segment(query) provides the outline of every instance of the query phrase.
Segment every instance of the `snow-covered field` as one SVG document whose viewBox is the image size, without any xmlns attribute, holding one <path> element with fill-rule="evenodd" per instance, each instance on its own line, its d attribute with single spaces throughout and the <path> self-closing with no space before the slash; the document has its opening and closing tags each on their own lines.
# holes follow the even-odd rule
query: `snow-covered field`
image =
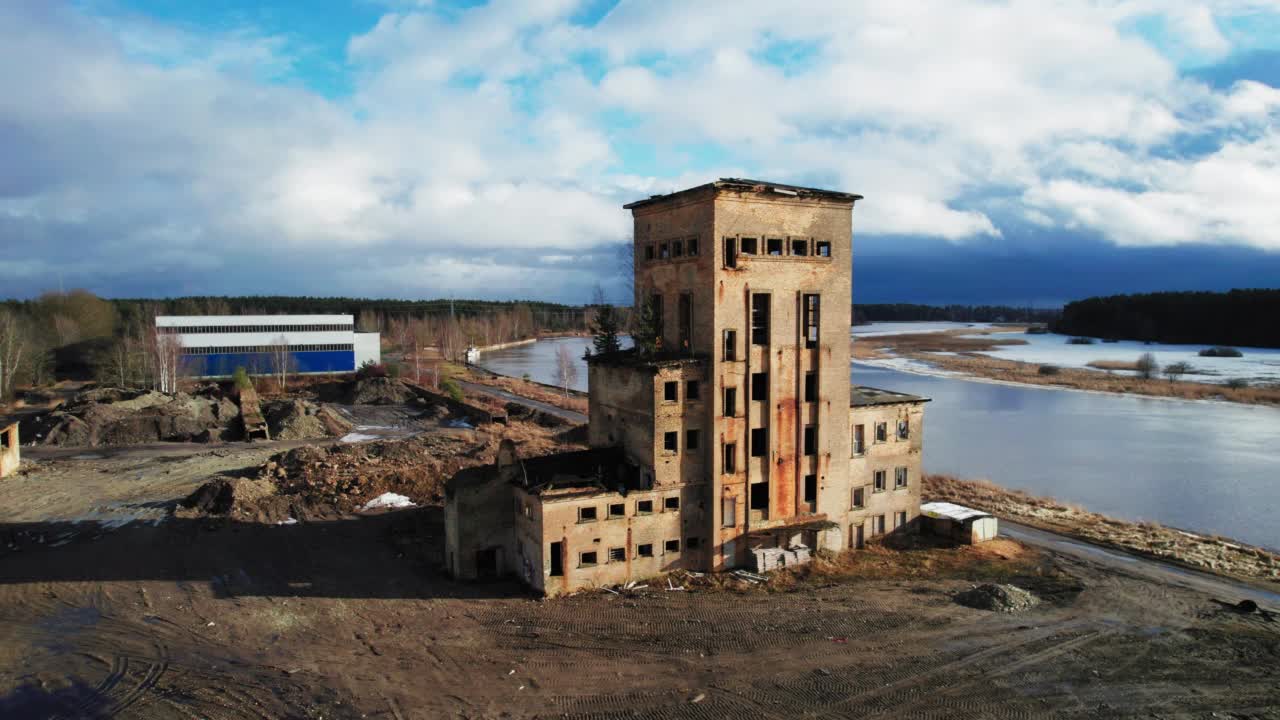
<svg viewBox="0 0 1280 720">
<path fill-rule="evenodd" d="M 921 321 L 917 322 L 875 322 L 865 325 L 852 326 L 851 334 L 854 338 L 921 333 L 939 332 L 949 330 L 969 328 L 974 329 L 984 329 L 992 327 L 987 323 L 933 322 Z"/>
<path fill-rule="evenodd" d="M 993 334 L 986 337 L 1024 340 L 1029 344 L 1006 346 L 981 353 L 992 357 L 1037 364 L 1051 364 L 1063 367 L 1086 368 L 1090 361 L 1135 361 L 1144 353 L 1151 353 L 1162 368 L 1171 363 L 1187 362 L 1194 371 L 1181 377 L 1181 380 L 1210 383 L 1223 383 L 1232 378 L 1243 378 L 1252 383 L 1280 383 L 1280 349 L 1238 348 L 1244 355 L 1239 358 L 1199 357 L 1198 352 L 1209 345 L 1183 345 L 1149 344 L 1133 341 L 1106 343 L 1098 341 L 1090 345 L 1073 345 L 1067 343 L 1068 337 L 1061 335 L 1028 335 L 1018 332 Z"/>
</svg>

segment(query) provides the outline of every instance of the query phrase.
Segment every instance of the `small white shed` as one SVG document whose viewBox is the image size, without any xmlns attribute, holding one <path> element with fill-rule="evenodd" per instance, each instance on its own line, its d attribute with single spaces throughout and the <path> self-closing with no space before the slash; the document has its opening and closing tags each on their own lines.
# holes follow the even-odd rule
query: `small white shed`
<svg viewBox="0 0 1280 720">
<path fill-rule="evenodd" d="M 997 518 L 986 512 L 946 502 L 933 502 L 921 504 L 921 514 L 924 519 L 928 532 L 939 536 L 948 537 L 960 543 L 974 544 L 993 539 L 997 536 L 998 530 Z"/>
</svg>

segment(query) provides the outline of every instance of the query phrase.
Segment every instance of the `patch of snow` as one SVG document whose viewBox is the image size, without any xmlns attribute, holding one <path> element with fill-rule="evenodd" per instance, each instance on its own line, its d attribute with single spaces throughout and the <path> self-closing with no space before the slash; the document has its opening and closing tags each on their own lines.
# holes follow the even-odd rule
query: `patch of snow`
<svg viewBox="0 0 1280 720">
<path fill-rule="evenodd" d="M 461 419 L 451 419 L 444 422 L 445 427 L 461 429 L 474 429 L 474 426 L 465 420 Z"/>
<path fill-rule="evenodd" d="M 291 517 L 285 519 L 274 524 L 279 525 L 293 525 L 298 523 L 298 519 Z"/>
<path fill-rule="evenodd" d="M 379 436 L 352 432 L 340 438 L 340 442 L 345 443 L 354 443 L 379 439 Z"/>
<path fill-rule="evenodd" d="M 850 333 L 855 339 L 860 338 L 895 335 L 940 332 L 958 329 L 971 329 L 975 330 L 986 329 L 994 327 L 989 323 L 935 322 L 921 321 L 917 322 L 875 322 L 865 325 L 853 326 Z"/>
<path fill-rule="evenodd" d="M 375 498 L 364 505 L 361 509 L 368 510 L 382 508 L 406 508 L 415 507 L 415 505 L 408 497 L 395 493 L 387 492 Z"/>
<path fill-rule="evenodd" d="M 927 363 L 910 358 L 895 357 L 867 359 L 859 359 L 854 362 L 858 364 L 916 374 L 943 377 L 967 377 L 964 373 L 949 371 Z"/>
</svg>

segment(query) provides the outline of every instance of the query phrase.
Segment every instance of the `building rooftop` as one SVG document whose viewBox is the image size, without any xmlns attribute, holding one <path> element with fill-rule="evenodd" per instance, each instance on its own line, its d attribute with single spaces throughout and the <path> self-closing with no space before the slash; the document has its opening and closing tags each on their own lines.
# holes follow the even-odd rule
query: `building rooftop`
<svg viewBox="0 0 1280 720">
<path fill-rule="evenodd" d="M 676 351 L 660 351 L 647 357 L 633 347 L 615 352 L 600 354 L 594 354 L 586 358 L 586 363 L 622 367 L 645 367 L 653 369 L 661 367 L 670 367 L 684 365 L 695 365 L 703 363 L 709 358 L 704 354 L 692 354 Z"/>
<path fill-rule="evenodd" d="M 929 402 L 929 398 L 870 387 L 854 385 L 851 389 L 850 407 L 855 407 L 907 403 L 916 403 Z"/>
<path fill-rule="evenodd" d="M 666 194 L 653 195 L 648 198 L 623 205 L 624 209 L 634 209 L 665 201 L 696 192 L 710 190 L 728 190 L 775 194 L 781 196 L 824 199 L 853 203 L 864 197 L 857 194 L 743 178 L 721 178 L 710 183 Z"/>
<path fill-rule="evenodd" d="M 962 522 L 966 520 L 992 516 L 987 512 L 945 502 L 923 503 L 920 508 L 922 514 L 931 518 L 948 519 Z"/>
<path fill-rule="evenodd" d="M 639 488 L 640 474 L 639 468 L 628 460 L 620 447 L 605 447 L 529 458 L 520 460 L 521 471 L 513 481 L 527 488 L 530 494 L 541 496 L 558 496 L 615 492 L 625 493 Z"/>
</svg>

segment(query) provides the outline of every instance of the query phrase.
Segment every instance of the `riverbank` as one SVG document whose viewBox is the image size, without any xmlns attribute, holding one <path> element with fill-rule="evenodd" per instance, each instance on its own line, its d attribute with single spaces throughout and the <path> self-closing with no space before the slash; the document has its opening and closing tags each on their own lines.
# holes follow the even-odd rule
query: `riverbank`
<svg viewBox="0 0 1280 720">
<path fill-rule="evenodd" d="M 951 475 L 931 474 L 924 477 L 923 495 L 925 500 L 952 502 L 992 513 L 1001 518 L 1135 554 L 1149 557 L 1228 577 L 1262 584 L 1271 589 L 1280 589 L 1280 554 L 1215 535 L 1195 534 L 1155 523 L 1123 521 L 1055 500 L 1001 487 L 985 480 L 964 480 Z"/>
<path fill-rule="evenodd" d="M 881 363 L 898 360 L 912 364 L 911 371 L 926 372 L 932 369 L 939 375 L 952 376 L 960 375 L 1011 383 L 1100 392 L 1194 400 L 1214 400 L 1245 404 L 1280 406 L 1280 386 L 1233 388 L 1222 385 L 1160 379 L 1145 380 L 1135 376 L 1101 371 L 1053 366 L 993 358 L 979 353 L 1010 345 L 1026 344 L 1020 339 L 990 337 L 996 333 L 1007 333 L 1018 328 L 965 328 L 933 332 L 866 337 L 855 339 L 852 345 L 854 361 Z"/>
<path fill-rule="evenodd" d="M 450 366 L 447 372 L 448 376 L 476 384 L 495 388 L 538 401 L 566 410 L 585 414 L 588 410 L 587 394 L 572 389 L 566 392 L 535 381 L 501 375 L 475 366 Z"/>
</svg>

